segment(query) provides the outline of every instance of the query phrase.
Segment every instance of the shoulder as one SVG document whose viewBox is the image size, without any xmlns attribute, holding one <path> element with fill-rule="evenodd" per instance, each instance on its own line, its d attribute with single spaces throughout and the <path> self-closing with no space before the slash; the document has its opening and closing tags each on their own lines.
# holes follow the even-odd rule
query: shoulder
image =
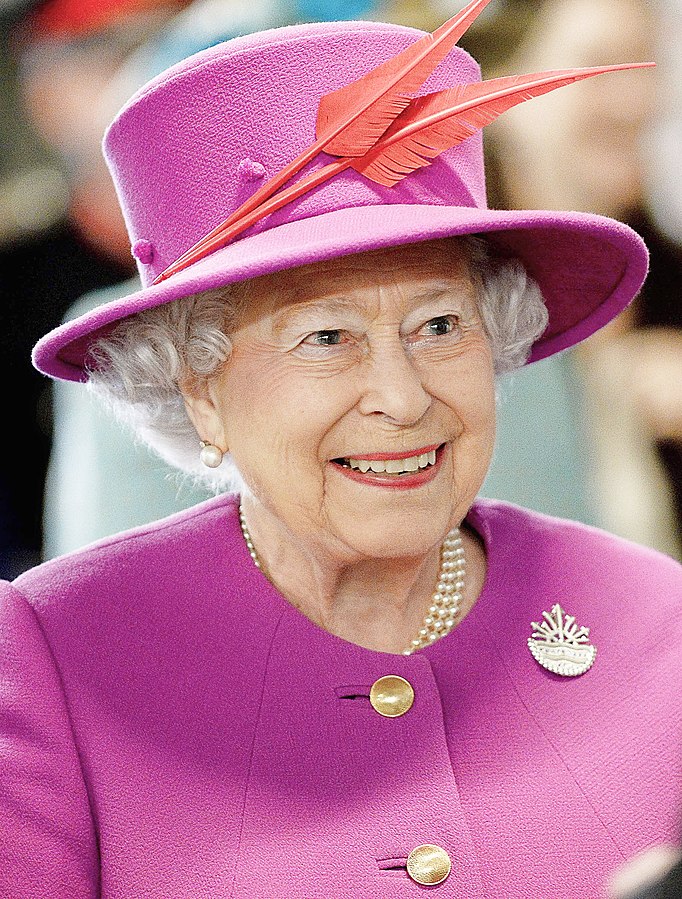
<svg viewBox="0 0 682 899">
<path fill-rule="evenodd" d="M 604 631 L 622 637 L 626 631 L 635 643 L 642 641 L 651 646 L 656 634 L 665 634 L 669 646 L 678 656 L 682 648 L 682 566 L 670 557 L 598 529 L 576 522 L 552 517 L 499 501 L 483 500 L 473 505 L 467 520 L 480 534 L 486 544 L 487 564 L 487 590 L 501 603 L 511 603 L 521 620 L 535 620 L 557 601 L 583 624 L 600 624 Z"/>
<path fill-rule="evenodd" d="M 22 574 L 13 584 L 37 610 L 64 601 L 66 597 L 87 594 L 91 596 L 118 595 L 148 589 L 158 592 L 162 584 L 175 583 L 177 587 L 183 581 L 210 576 L 212 568 L 230 557 L 230 543 L 239 538 L 238 496 L 222 495 L 147 525 L 141 526 L 98 541 L 80 550 L 52 559 Z"/>
<path fill-rule="evenodd" d="M 682 591 L 682 565 L 672 558 L 657 551 L 580 522 L 550 516 L 501 501 L 480 499 L 473 505 L 467 520 L 480 532 L 489 550 L 504 557 L 536 566 L 562 567 L 565 575 L 569 571 L 577 573 L 581 571 L 609 579 L 612 583 L 645 586 L 668 584 Z"/>
<path fill-rule="evenodd" d="M 153 669 L 152 679 L 159 675 L 159 660 L 168 657 L 171 669 L 180 659 L 196 659 L 199 666 L 206 646 L 214 646 L 218 632 L 225 646 L 251 647 L 254 622 L 261 623 L 269 609 L 262 585 L 241 536 L 236 496 L 218 496 L 190 509 L 97 542 L 81 550 L 53 559 L 21 575 L 5 589 L 15 602 L 29 607 L 24 612 L 37 621 L 60 667 L 79 680 L 81 668 L 91 666 L 95 679 L 104 677 L 102 666 L 119 673 L 134 664 L 140 672 Z"/>
</svg>

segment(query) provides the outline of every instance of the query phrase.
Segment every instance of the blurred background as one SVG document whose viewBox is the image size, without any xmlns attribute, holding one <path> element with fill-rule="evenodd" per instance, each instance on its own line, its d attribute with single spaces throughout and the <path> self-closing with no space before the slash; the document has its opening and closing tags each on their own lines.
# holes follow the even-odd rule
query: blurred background
<svg viewBox="0 0 682 899">
<path fill-rule="evenodd" d="M 500 384 L 499 436 L 494 463 L 481 493 L 590 523 L 682 559 L 682 185 L 679 173 L 682 156 L 682 0 L 495 0 L 460 43 L 480 61 L 484 76 L 654 59 L 657 69 L 592 79 L 506 112 L 485 134 L 490 205 L 505 208 L 556 208 L 599 212 L 629 223 L 645 237 L 651 252 L 651 272 L 645 288 L 626 315 L 576 349 L 528 367 Z M 432 30 L 465 5 L 461 0 L 290 0 L 108 0 L 49 0 L 42 2 L 0 0 L 0 287 L 3 316 L 0 358 L 10 461 L 0 470 L 0 576 L 11 578 L 33 564 L 119 530 L 163 516 L 206 498 L 107 419 L 80 385 L 52 383 L 32 370 L 29 354 L 36 339 L 63 320 L 136 287 L 136 275 L 122 218 L 99 148 L 103 129 L 130 95 L 151 77 L 185 56 L 241 33 L 302 21 L 362 18 L 385 20 Z"/>
</svg>

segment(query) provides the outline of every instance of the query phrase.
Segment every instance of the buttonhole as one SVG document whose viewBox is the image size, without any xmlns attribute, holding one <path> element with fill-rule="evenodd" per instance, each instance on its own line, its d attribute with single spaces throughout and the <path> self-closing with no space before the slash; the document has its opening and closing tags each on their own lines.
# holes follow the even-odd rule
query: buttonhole
<svg viewBox="0 0 682 899">
<path fill-rule="evenodd" d="M 369 697 L 370 693 L 370 686 L 366 685 L 348 685 L 335 688 L 335 692 L 338 698 L 343 699 L 365 699 Z"/>
<path fill-rule="evenodd" d="M 395 871 L 402 872 L 406 871 L 407 863 L 407 856 L 403 855 L 396 856 L 383 858 L 377 858 L 377 862 L 379 870 L 389 872 Z"/>
</svg>

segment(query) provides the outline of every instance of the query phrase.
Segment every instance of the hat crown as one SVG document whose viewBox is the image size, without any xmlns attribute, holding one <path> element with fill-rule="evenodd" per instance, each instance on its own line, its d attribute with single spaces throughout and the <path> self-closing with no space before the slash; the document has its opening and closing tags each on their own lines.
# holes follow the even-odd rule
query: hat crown
<svg viewBox="0 0 682 899">
<path fill-rule="evenodd" d="M 421 37 L 423 31 L 368 21 L 282 27 L 229 41 L 186 59 L 141 88 L 120 112 L 105 135 L 104 152 L 117 189 L 133 247 L 144 247 L 145 253 L 137 255 L 142 282 L 146 286 L 172 262 L 242 204 L 255 190 L 315 141 L 316 118 L 320 97 L 356 80 Z M 350 207 L 395 204 L 420 204 L 486 207 L 482 138 L 479 132 L 394 187 L 382 187 L 349 169 L 251 228 L 248 235 L 288 222 Z M 478 64 L 461 48 L 455 48 L 422 87 L 421 94 L 481 80 Z M 296 176 L 301 178 L 332 160 L 323 152 Z"/>
</svg>

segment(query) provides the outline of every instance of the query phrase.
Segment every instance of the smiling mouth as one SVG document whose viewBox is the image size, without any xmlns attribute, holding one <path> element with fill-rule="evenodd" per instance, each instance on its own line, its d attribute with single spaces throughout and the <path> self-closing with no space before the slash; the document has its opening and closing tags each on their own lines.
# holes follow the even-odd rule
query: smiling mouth
<svg viewBox="0 0 682 899">
<path fill-rule="evenodd" d="M 334 464 L 363 473 L 374 473 L 386 476 L 393 476 L 398 477 L 431 468 L 436 463 L 438 454 L 446 444 L 442 444 L 436 448 L 404 458 L 383 459 L 369 458 L 338 458 L 331 460 Z"/>
</svg>

